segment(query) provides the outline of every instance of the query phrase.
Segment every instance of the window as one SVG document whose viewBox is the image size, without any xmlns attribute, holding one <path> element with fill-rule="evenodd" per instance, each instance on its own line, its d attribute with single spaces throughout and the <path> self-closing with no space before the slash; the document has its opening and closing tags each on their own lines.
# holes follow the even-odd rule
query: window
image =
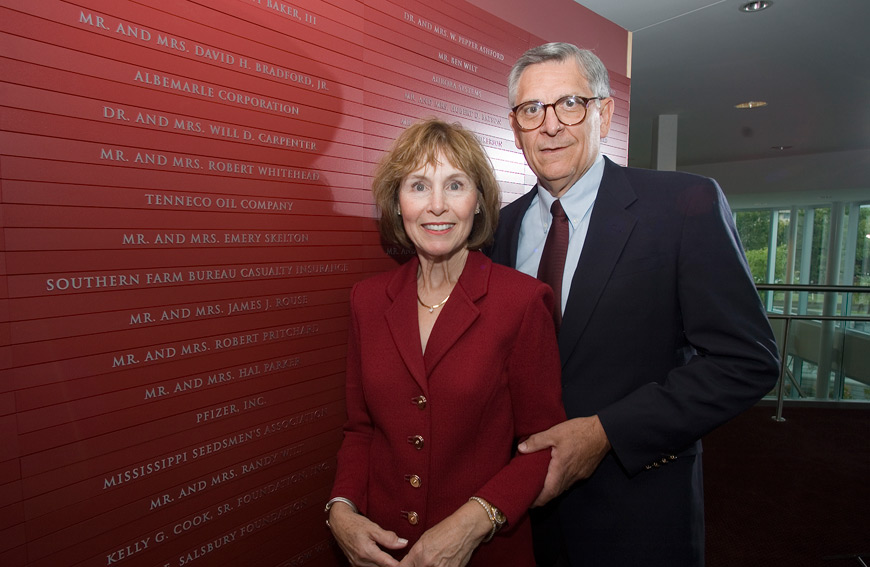
<svg viewBox="0 0 870 567">
<path fill-rule="evenodd" d="M 753 277 L 757 284 L 795 284 L 821 286 L 870 286 L 870 203 L 835 203 L 830 206 L 736 211 L 734 217 Z M 870 293 L 775 290 L 760 292 L 767 309 L 774 319 L 782 314 L 820 316 L 818 320 L 794 319 L 789 326 L 786 362 L 788 380 L 785 388 L 789 397 L 825 400 L 855 400 L 870 401 L 870 321 L 825 320 L 821 317 L 867 316 L 870 312 Z M 784 328 L 780 319 L 774 322 L 774 328 L 781 332 Z"/>
</svg>

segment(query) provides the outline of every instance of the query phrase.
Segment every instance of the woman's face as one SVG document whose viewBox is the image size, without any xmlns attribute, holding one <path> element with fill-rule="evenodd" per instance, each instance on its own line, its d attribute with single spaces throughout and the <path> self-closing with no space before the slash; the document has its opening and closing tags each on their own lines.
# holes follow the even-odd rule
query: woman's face
<svg viewBox="0 0 870 567">
<path fill-rule="evenodd" d="M 432 260 L 446 260 L 465 248 L 474 222 L 475 210 L 478 204 L 478 193 L 472 180 L 466 173 L 452 165 L 441 152 L 435 164 L 427 164 L 410 173 L 403 180 L 399 189 L 399 206 L 406 234 L 415 246 L 418 254 Z"/>
</svg>

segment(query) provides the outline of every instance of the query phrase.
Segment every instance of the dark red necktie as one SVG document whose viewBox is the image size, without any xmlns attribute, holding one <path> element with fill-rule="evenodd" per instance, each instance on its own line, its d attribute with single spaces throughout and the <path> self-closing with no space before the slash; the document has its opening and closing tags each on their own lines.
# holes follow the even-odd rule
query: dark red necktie
<svg viewBox="0 0 870 567">
<path fill-rule="evenodd" d="M 554 292 L 555 298 L 554 320 L 558 331 L 561 320 L 562 281 L 569 240 L 569 221 L 558 199 L 553 202 L 551 207 L 552 221 L 542 254 L 537 275 L 538 279 L 550 285 Z"/>
</svg>

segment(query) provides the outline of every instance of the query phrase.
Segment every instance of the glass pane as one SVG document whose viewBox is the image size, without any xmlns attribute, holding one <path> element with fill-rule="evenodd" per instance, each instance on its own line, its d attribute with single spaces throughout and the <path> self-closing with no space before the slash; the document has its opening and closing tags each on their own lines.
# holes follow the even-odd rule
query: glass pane
<svg viewBox="0 0 870 567">
<path fill-rule="evenodd" d="M 865 286 L 870 286 L 870 204 L 865 204 L 860 207 L 856 247 L 854 275 L 853 281 L 850 285 Z M 863 313 L 867 313 L 866 309 Z"/>
<path fill-rule="evenodd" d="M 828 247 L 830 227 L 830 218 L 831 210 L 828 206 L 827 208 L 820 208 L 815 210 L 813 232 L 810 266 L 810 277 L 809 284 L 827 284 L 825 275 L 827 265 Z"/>
<path fill-rule="evenodd" d="M 776 250 L 774 270 L 774 281 L 768 283 L 786 283 L 788 280 L 785 273 L 787 265 L 788 247 L 788 239 L 790 220 L 790 210 L 780 210 L 777 216 L 778 220 L 776 243 Z"/>
<path fill-rule="evenodd" d="M 864 401 L 870 401 L 870 322 L 863 321 L 847 323 L 843 348 L 842 364 L 844 377 L 841 395 L 843 400 Z"/>
<path fill-rule="evenodd" d="M 756 283 L 767 283 L 768 248 L 770 237 L 771 211 L 767 210 L 757 211 L 737 211 L 736 216 L 736 226 L 749 264 L 750 270 Z"/>
<path fill-rule="evenodd" d="M 786 396 L 794 399 L 827 400 L 839 400 L 842 395 L 841 376 L 844 336 L 842 324 L 833 321 L 794 320 L 790 326 L 788 356 L 788 362 L 794 381 L 786 381 Z"/>
</svg>

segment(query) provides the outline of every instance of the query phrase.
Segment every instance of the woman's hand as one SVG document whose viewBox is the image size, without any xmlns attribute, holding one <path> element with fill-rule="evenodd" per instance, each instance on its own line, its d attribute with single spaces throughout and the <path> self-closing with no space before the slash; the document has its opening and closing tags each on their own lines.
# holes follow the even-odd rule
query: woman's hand
<svg viewBox="0 0 870 567">
<path fill-rule="evenodd" d="M 401 549 L 407 545 L 407 540 L 398 537 L 394 532 L 385 530 L 364 516 L 356 513 L 347 505 L 342 502 L 337 502 L 329 510 L 329 524 L 335 539 L 353 567 L 397 567 L 400 563 L 378 546 L 390 549 Z"/>
<path fill-rule="evenodd" d="M 471 501 L 466 503 L 455 512 L 425 532 L 399 564 L 402 567 L 463 567 L 468 563 L 473 552 L 481 542 L 492 531 L 492 523 L 483 507 L 476 502 Z"/>
</svg>

